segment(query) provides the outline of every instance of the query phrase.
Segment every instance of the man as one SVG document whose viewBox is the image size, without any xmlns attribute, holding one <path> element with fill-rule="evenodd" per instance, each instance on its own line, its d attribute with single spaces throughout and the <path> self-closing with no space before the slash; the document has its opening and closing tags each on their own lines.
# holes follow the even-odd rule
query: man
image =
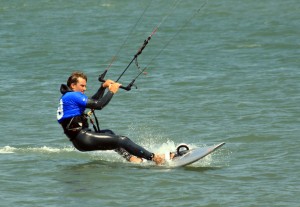
<svg viewBox="0 0 300 207">
<path fill-rule="evenodd" d="M 128 137 L 116 135 L 110 130 L 102 130 L 94 132 L 88 128 L 88 115 L 84 113 L 86 108 L 94 110 L 100 110 L 108 104 L 121 85 L 111 80 L 108 80 L 102 84 L 96 93 L 89 99 L 84 93 L 86 91 L 87 77 L 83 72 L 73 72 L 67 81 L 67 85 L 62 84 L 60 90 L 62 94 L 57 112 L 57 119 L 64 130 L 64 132 L 73 144 L 75 148 L 81 151 L 106 150 L 114 150 L 117 152 L 130 162 L 142 162 L 144 159 L 153 161 L 157 164 L 162 164 L 165 160 L 164 155 L 157 155 L 148 151 L 147 150 L 131 141 Z M 104 93 L 107 88 L 108 90 L 104 96 Z"/>
</svg>

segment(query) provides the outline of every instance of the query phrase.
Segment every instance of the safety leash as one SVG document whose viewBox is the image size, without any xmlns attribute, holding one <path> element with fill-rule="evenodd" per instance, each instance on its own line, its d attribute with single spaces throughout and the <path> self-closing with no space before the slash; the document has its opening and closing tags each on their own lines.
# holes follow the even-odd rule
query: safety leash
<svg viewBox="0 0 300 207">
<path fill-rule="evenodd" d="M 94 111 L 96 110 L 92 109 L 88 112 L 86 113 L 88 114 L 86 114 L 89 119 L 91 124 L 92 124 L 95 131 L 96 132 L 98 132 L 99 134 L 100 130 L 98 119 Z M 92 115 L 94 116 L 96 123 L 96 125 L 92 117 Z"/>
</svg>

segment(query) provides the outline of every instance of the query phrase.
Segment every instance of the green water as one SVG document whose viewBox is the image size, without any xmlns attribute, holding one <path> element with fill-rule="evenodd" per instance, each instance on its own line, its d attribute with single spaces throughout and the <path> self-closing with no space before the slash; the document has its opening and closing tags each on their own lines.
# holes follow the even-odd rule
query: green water
<svg viewBox="0 0 300 207">
<path fill-rule="evenodd" d="M 299 190 L 300 78 L 299 62 L 300 46 L 300 3 L 296 0 L 278 1 L 238 0 L 210 0 L 201 10 L 204 1 L 189 0 L 185 1 L 132 1 L 127 0 L 121 1 L 106 0 L 98 1 L 42 1 L 24 0 L 17 1 L 1 0 L 0 5 L 0 62 L 1 80 L 0 103 L 1 136 L 0 153 L 0 206 L 196 206 L 299 206 Z M 109 64 L 114 55 L 118 57 L 109 70 L 107 78 L 116 79 L 133 57 L 143 42 L 157 26 L 159 27 L 138 60 L 141 68 L 147 67 L 148 75 L 142 75 L 136 82 L 139 89 L 128 92 L 120 90 L 106 108 L 98 114 L 102 128 L 109 128 L 119 134 L 125 135 L 153 152 L 173 151 L 178 143 L 185 142 L 197 147 L 226 142 L 224 147 L 205 159 L 185 168 L 167 169 L 156 167 L 150 164 L 136 165 L 127 163 L 113 152 L 101 152 L 81 153 L 74 149 L 56 122 L 56 111 L 60 97 L 59 88 L 73 70 L 82 70 L 89 76 L 87 95 L 92 95 L 99 88 L 98 76 Z M 119 81 L 126 86 L 139 72 L 133 64 Z"/>
</svg>

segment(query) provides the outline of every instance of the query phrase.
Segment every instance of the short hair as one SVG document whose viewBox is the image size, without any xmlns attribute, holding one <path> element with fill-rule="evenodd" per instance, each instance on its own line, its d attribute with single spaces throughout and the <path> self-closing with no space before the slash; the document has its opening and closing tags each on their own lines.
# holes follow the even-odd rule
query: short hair
<svg viewBox="0 0 300 207">
<path fill-rule="evenodd" d="M 85 79 L 87 82 L 87 76 L 82 72 L 80 72 L 76 71 L 75 73 L 74 71 L 68 79 L 67 82 L 67 86 L 70 87 L 72 83 L 76 84 L 78 81 L 78 79 L 79 77 Z"/>
</svg>

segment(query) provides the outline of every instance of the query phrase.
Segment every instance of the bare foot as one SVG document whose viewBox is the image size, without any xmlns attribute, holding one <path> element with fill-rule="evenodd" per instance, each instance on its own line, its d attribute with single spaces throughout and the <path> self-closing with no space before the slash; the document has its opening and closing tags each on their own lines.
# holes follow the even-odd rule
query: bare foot
<svg viewBox="0 0 300 207">
<path fill-rule="evenodd" d="M 135 156 L 131 156 L 129 160 L 130 162 L 135 163 L 142 163 L 143 162 L 142 158 L 137 157 Z"/>
<path fill-rule="evenodd" d="M 155 154 L 152 160 L 158 165 L 160 165 L 164 163 L 165 162 L 165 158 L 164 155 L 159 155 Z"/>
<path fill-rule="evenodd" d="M 154 155 L 153 159 L 152 160 L 158 165 L 164 164 L 166 161 L 165 154 L 156 155 L 158 154 Z M 129 161 L 133 163 L 142 163 L 143 161 L 143 159 L 135 156 L 131 156 Z M 175 153 L 170 153 L 170 158 L 172 161 L 173 157 L 174 159 Z"/>
<path fill-rule="evenodd" d="M 155 154 L 152 160 L 158 165 L 164 164 L 166 161 L 165 155 L 163 154 L 159 155 Z M 175 154 L 176 153 L 171 153 L 170 151 L 170 155 L 169 159 L 172 160 L 174 158 Z"/>
</svg>

